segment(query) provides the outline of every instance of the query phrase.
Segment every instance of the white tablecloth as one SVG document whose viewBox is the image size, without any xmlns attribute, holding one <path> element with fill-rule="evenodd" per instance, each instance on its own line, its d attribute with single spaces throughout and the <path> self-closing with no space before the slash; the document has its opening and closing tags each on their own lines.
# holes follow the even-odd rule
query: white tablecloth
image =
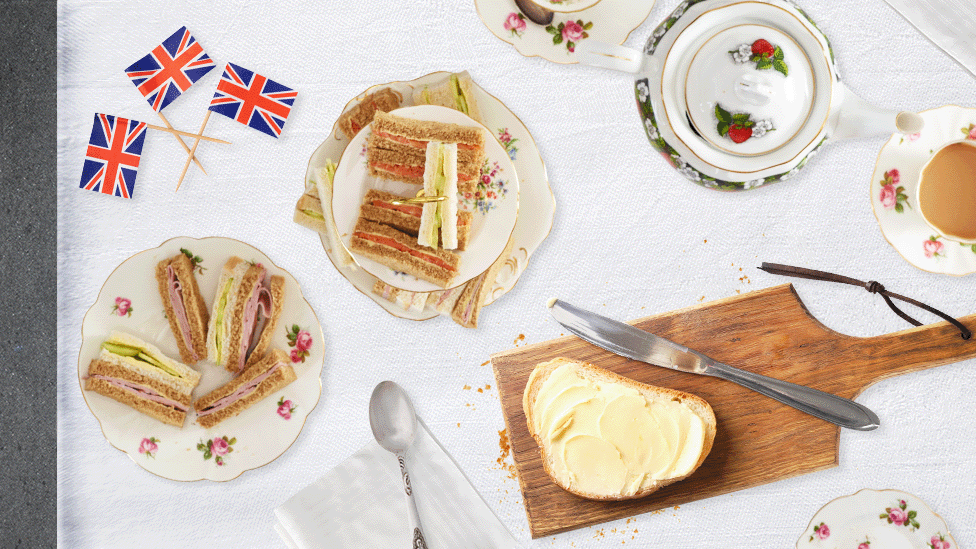
<svg viewBox="0 0 976 549">
<path fill-rule="evenodd" d="M 531 541 L 517 482 L 500 463 L 499 431 L 505 429 L 488 357 L 491 353 L 556 337 L 562 332 L 545 311 L 545 300 L 555 295 L 621 319 L 637 318 L 790 281 L 755 270 L 763 260 L 816 268 L 872 280 L 960 317 L 976 311 L 976 276 L 957 278 L 926 273 L 906 263 L 886 242 L 871 211 L 868 186 L 881 138 L 831 143 L 793 180 L 745 193 L 718 193 L 685 182 L 652 151 L 635 112 L 631 76 L 522 56 L 483 26 L 471 0 L 324 2 L 101 2 L 83 0 L 58 3 L 58 157 L 58 470 L 59 542 L 67 547 L 283 547 L 273 528 L 273 509 L 370 440 L 366 406 L 374 384 L 388 378 L 406 387 L 429 426 L 516 537 L 530 547 L 792 547 L 822 504 L 862 488 L 897 488 L 918 495 L 944 517 L 960 546 L 976 546 L 976 438 L 971 435 L 976 416 L 976 360 L 885 380 L 858 397 L 882 417 L 883 427 L 868 433 L 842 432 L 838 468 L 545 539 Z M 76 375 L 81 320 L 109 273 L 129 256 L 178 235 L 234 237 L 256 246 L 296 277 L 322 322 L 327 349 L 322 396 L 297 441 L 278 460 L 229 482 L 176 483 L 149 474 L 107 443 L 82 398 Z M 309 157 L 348 100 L 372 84 L 411 79 L 438 70 L 465 70 L 516 113 L 534 135 L 546 163 L 557 203 L 555 225 L 514 290 L 483 311 L 479 330 L 463 330 L 445 318 L 416 323 L 394 318 L 352 287 L 333 269 L 314 234 L 290 221 Z M 125 76 L 123 69 L 185 24 L 219 66 L 232 61 L 299 90 L 294 109 L 278 141 L 222 117 L 212 117 L 207 133 L 233 141 L 228 147 L 202 143 L 198 151 L 210 177 L 191 168 L 179 194 L 172 192 L 185 156 L 168 135 L 148 135 L 133 200 L 116 199 L 77 189 L 93 113 L 102 112 L 156 123 L 156 117 Z M 951 103 L 976 107 L 976 81 L 881 0 L 848 3 L 808 0 L 802 5 L 831 39 L 846 85 L 868 101 L 894 108 L 921 110 Z M 858 288 L 801 280 L 794 283 L 811 313 L 832 329 L 860 337 L 907 328 L 879 299 Z M 218 77 L 210 75 L 164 112 L 175 127 L 198 128 Z M 662 0 L 625 44 L 640 48 L 658 21 L 674 8 L 674 0 Z"/>
</svg>

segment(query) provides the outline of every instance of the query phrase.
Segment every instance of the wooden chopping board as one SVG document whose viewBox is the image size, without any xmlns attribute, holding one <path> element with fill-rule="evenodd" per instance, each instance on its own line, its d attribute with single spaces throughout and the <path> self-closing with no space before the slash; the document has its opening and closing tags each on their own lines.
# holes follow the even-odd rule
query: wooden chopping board
<svg viewBox="0 0 976 549">
<path fill-rule="evenodd" d="M 690 502 L 836 466 L 838 462 L 839 428 L 732 383 L 712 377 L 682 373 L 620 357 L 571 335 L 497 354 L 491 358 L 531 532 L 535 538 Z M 528 432 L 521 397 L 534 365 L 561 356 L 585 361 L 641 382 L 685 391 L 703 397 L 713 408 L 718 422 L 714 447 L 700 468 L 689 478 L 637 500 L 605 502 L 587 500 L 560 489 L 544 471 L 538 446 Z M 945 321 L 872 338 L 850 337 L 830 330 L 810 315 L 791 286 L 787 284 L 634 321 L 633 325 L 686 346 L 732 366 L 852 398 L 880 379 L 976 357 L 976 337 L 964 341 L 957 329 Z M 976 328 L 976 314 L 960 319 L 967 327 Z M 884 425 L 884 410 L 875 410 Z"/>
</svg>

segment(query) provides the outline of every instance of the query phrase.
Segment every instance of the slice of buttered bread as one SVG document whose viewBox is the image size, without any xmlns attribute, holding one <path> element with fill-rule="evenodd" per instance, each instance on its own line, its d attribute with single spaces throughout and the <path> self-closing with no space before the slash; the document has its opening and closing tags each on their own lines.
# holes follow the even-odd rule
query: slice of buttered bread
<svg viewBox="0 0 976 549">
<path fill-rule="evenodd" d="M 523 396 L 523 406 L 529 430 L 540 447 L 545 470 L 558 486 L 581 497 L 599 500 L 618 500 L 640 498 L 691 475 L 703 462 L 711 449 L 716 432 L 716 418 L 709 404 L 699 397 L 685 392 L 643 384 L 590 364 L 565 358 L 557 358 L 536 366 L 529 378 Z"/>
</svg>

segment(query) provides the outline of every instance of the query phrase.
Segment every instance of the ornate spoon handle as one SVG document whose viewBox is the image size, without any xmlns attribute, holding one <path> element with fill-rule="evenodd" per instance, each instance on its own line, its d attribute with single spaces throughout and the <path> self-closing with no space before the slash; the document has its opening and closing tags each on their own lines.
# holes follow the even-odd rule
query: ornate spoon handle
<svg viewBox="0 0 976 549">
<path fill-rule="evenodd" d="M 413 528 L 412 542 L 411 549 L 427 549 L 427 545 L 421 527 L 421 523 L 413 494 L 409 476 L 405 461 L 405 456 L 402 452 L 396 454 L 400 466 L 406 495 L 408 502 L 408 509 L 410 524 Z"/>
</svg>

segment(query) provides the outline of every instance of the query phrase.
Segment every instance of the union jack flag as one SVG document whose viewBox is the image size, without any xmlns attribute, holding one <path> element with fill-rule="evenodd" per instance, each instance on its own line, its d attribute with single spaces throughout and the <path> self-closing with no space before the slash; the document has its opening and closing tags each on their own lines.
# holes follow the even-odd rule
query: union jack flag
<svg viewBox="0 0 976 549">
<path fill-rule="evenodd" d="M 160 111 L 177 98 L 193 84 L 215 67 L 215 63 L 206 53 L 185 27 L 182 27 L 148 54 L 125 69 L 127 75 L 156 112 Z"/>
<path fill-rule="evenodd" d="M 294 102 L 297 92 L 265 77 L 228 62 L 222 75 L 209 109 L 277 138 L 280 134 Z"/>
<path fill-rule="evenodd" d="M 147 127 L 146 123 L 99 113 L 94 115 L 94 123 L 84 163 L 81 179 L 80 188 L 127 198 L 132 197 Z"/>
</svg>

